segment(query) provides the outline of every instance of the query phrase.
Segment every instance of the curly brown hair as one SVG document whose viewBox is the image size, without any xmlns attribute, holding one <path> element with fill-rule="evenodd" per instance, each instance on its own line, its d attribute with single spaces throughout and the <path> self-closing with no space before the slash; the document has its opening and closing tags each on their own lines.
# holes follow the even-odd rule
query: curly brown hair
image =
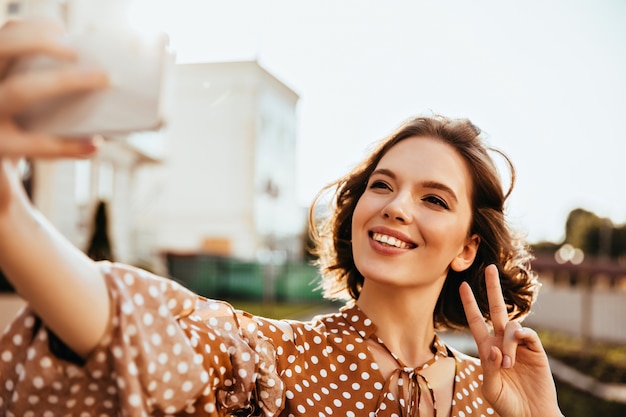
<svg viewBox="0 0 626 417">
<path fill-rule="evenodd" d="M 315 245 L 312 253 L 318 257 L 317 263 L 322 273 L 322 286 L 326 299 L 358 300 L 364 278 L 355 266 L 351 243 L 351 226 L 353 213 L 358 201 L 365 190 L 370 176 L 384 155 L 399 142 L 410 137 L 431 137 L 438 138 L 455 148 L 469 166 L 472 178 L 472 215 L 470 235 L 477 234 L 481 239 L 474 262 L 466 271 L 456 272 L 450 267 L 434 311 L 434 322 L 437 329 L 455 329 L 468 327 L 459 293 L 459 287 L 463 281 L 467 281 L 472 289 L 485 319 L 490 322 L 488 302 L 484 278 L 485 267 L 494 263 L 498 268 L 505 302 L 511 319 L 521 319 L 528 314 L 536 296 L 538 285 L 535 273 L 529 268 L 532 257 L 522 236 L 510 228 L 505 219 L 504 204 L 514 185 L 515 171 L 508 157 L 500 151 L 484 145 L 480 129 L 466 119 L 452 119 L 437 115 L 410 119 L 377 145 L 370 155 L 345 176 L 325 187 L 316 197 L 310 209 L 309 220 L 312 239 Z M 488 151 L 494 151 L 504 157 L 511 171 L 511 182 L 508 192 L 504 193 L 500 176 Z M 316 214 L 322 198 L 332 191 L 332 198 L 325 216 L 318 220 Z"/>
</svg>

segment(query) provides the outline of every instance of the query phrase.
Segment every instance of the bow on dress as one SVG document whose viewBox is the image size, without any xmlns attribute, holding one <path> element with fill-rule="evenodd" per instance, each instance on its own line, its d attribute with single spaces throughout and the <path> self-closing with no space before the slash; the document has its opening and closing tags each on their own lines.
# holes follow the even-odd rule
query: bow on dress
<svg viewBox="0 0 626 417">
<path fill-rule="evenodd" d="M 399 405 L 399 410 L 401 417 L 420 417 L 420 405 L 422 398 L 422 390 L 426 390 L 432 401 L 435 417 L 437 417 L 437 409 L 435 393 L 427 378 L 420 372 L 436 363 L 441 358 L 448 357 L 447 348 L 436 335 L 432 347 L 434 354 L 433 358 L 417 368 L 412 368 L 405 365 L 398 356 L 391 352 L 380 338 L 374 338 L 394 359 L 400 367 L 395 370 L 387 379 L 383 388 L 380 402 L 377 408 L 379 410 L 384 410 L 389 406 L 383 401 L 386 399 Z M 397 393 L 398 399 L 393 393 Z M 397 386 L 397 390 L 393 389 Z"/>
</svg>

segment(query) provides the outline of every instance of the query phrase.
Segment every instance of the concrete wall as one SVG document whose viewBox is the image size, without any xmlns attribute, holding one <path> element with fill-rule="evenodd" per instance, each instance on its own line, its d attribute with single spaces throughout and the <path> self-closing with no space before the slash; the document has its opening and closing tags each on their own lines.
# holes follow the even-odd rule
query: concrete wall
<svg viewBox="0 0 626 417">
<path fill-rule="evenodd" d="M 593 340 L 602 340 L 617 343 L 626 343 L 626 291 L 618 289 L 600 288 L 571 287 L 546 283 L 542 287 L 537 301 L 530 316 L 526 319 L 526 323 L 532 327 L 564 332 L 573 335 L 585 336 Z"/>
</svg>

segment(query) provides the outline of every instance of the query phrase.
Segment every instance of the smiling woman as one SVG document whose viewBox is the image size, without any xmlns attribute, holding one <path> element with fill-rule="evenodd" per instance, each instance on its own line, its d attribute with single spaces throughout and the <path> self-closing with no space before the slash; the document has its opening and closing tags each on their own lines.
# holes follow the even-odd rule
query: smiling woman
<svg viewBox="0 0 626 417">
<path fill-rule="evenodd" d="M 0 415 L 31 416 L 45 414 L 220 416 L 354 416 L 460 417 L 464 415 L 499 415 L 505 417 L 560 416 L 547 358 L 536 333 L 516 322 L 526 314 L 534 297 L 534 276 L 527 268 L 528 253 L 503 220 L 505 194 L 477 129 L 469 121 L 420 116 L 407 122 L 351 173 L 337 182 L 333 214 L 317 236 L 324 274 L 330 284 L 328 295 L 347 294 L 348 304 L 335 313 L 318 316 L 310 321 L 274 320 L 236 310 L 226 302 L 200 297 L 174 281 L 131 266 L 108 262 L 95 262 L 71 244 L 40 215 L 25 194 L 14 159 L 21 156 L 87 157 L 97 152 L 97 144 L 90 142 L 52 154 L 42 149 L 46 143 L 61 144 L 58 138 L 37 134 L 13 123 L 13 106 L 29 96 L 35 105 L 44 100 L 35 83 L 20 83 L 12 73 L 0 78 L 0 91 L 10 90 L 18 99 L 0 101 L 0 269 L 29 304 L 0 338 Z M 8 65 L 31 50 L 22 45 L 42 46 L 42 22 L 17 22 L 0 30 L 0 56 Z M 469 327 L 478 345 L 480 361 L 446 346 L 436 333 L 437 328 Z M 81 89 L 105 88 L 97 80 L 86 79 Z M 56 95 L 75 93 L 75 85 L 60 85 Z M 27 142 L 30 147 L 7 146 Z"/>
<path fill-rule="evenodd" d="M 486 147 L 482 144 L 479 129 L 467 120 L 457 120 L 440 117 L 419 117 L 406 122 L 387 138 L 360 164 L 349 174 L 327 187 L 324 191 L 336 190 L 336 210 L 321 226 L 312 218 L 311 227 L 318 240 L 320 265 L 324 272 L 326 296 L 347 300 L 358 299 L 364 283 L 364 276 L 355 261 L 357 257 L 355 246 L 363 244 L 352 235 L 360 231 L 353 227 L 361 206 L 371 200 L 383 205 L 376 208 L 387 217 L 399 218 L 389 235 L 414 244 L 429 247 L 435 243 L 421 235 L 436 225 L 448 227 L 448 231 L 441 229 L 431 235 L 463 236 L 464 242 L 456 238 L 459 258 L 453 263 L 443 284 L 442 295 L 437 303 L 435 321 L 438 326 L 455 328 L 468 326 L 457 290 L 463 280 L 469 281 L 477 294 L 480 307 L 489 316 L 489 310 L 483 278 L 486 266 L 495 262 L 501 274 L 506 304 L 513 319 L 521 319 L 529 310 L 534 298 L 537 286 L 529 264 L 531 256 L 520 234 L 510 228 L 504 218 L 504 204 L 513 186 L 504 193 L 501 179 Z M 445 270 L 440 267 L 426 273 L 443 274 Z M 412 228 L 414 237 L 406 237 L 406 231 Z M 450 263 L 455 256 L 448 255 Z"/>
</svg>

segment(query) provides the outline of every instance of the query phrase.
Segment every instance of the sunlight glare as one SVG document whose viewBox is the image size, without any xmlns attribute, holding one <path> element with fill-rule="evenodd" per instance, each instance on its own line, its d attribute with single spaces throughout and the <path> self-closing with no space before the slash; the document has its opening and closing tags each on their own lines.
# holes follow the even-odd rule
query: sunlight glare
<svg viewBox="0 0 626 417">
<path fill-rule="evenodd" d="M 172 12 L 173 1 L 169 0 L 132 0 L 129 5 L 127 12 L 127 19 L 130 27 L 137 32 L 148 35 L 156 33 L 166 33 L 170 34 L 172 16 L 176 16 Z"/>
</svg>

